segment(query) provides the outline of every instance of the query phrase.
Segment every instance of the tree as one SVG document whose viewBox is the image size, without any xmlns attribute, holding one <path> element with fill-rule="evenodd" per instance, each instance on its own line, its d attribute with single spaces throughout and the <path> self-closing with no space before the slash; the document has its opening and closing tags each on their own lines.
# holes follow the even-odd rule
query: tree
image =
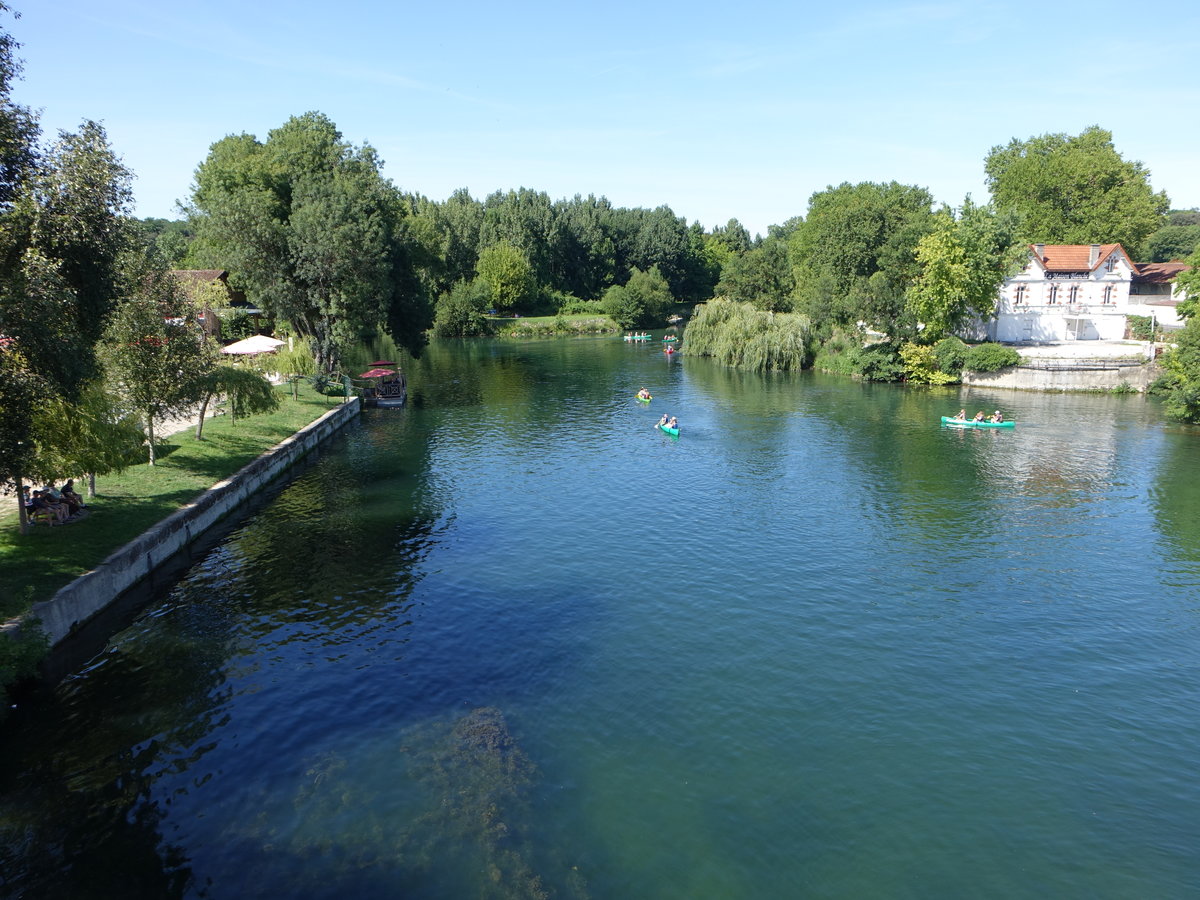
<svg viewBox="0 0 1200 900">
<path fill-rule="evenodd" d="M 47 399 L 39 409 L 34 421 L 34 432 L 39 462 L 38 469 L 50 478 L 66 473 L 82 473 L 87 476 L 89 497 L 95 497 L 96 476 L 123 471 L 125 467 L 134 463 L 140 455 L 144 440 L 141 426 L 135 417 L 122 408 L 118 398 L 104 387 L 102 381 L 98 380 L 87 385 L 76 402 L 69 403 L 59 398 Z"/>
<path fill-rule="evenodd" d="M 657 267 L 653 267 L 646 272 L 635 269 L 626 285 L 610 287 L 603 297 L 604 310 L 623 328 L 630 328 L 663 322 L 674 301 L 668 283 Z"/>
<path fill-rule="evenodd" d="M 1175 346 L 1164 355 L 1163 360 L 1168 386 L 1165 405 L 1168 416 L 1176 421 L 1200 423 L 1200 317 L 1193 315 L 1188 318 L 1183 329 L 1175 336 Z"/>
<path fill-rule="evenodd" d="M 118 306 L 105 330 L 101 350 L 110 384 L 123 400 L 144 419 L 151 466 L 156 460 L 156 424 L 168 416 L 188 410 L 202 398 L 205 387 L 204 379 L 215 363 L 215 349 L 205 337 L 192 308 L 182 297 L 177 282 L 163 270 L 137 272 L 131 280 L 134 286 L 130 297 Z"/>
<path fill-rule="evenodd" d="M 985 159 L 986 180 L 997 210 L 1015 212 L 1024 219 L 1022 237 L 1027 242 L 1079 244 L 1120 242 L 1135 259 L 1143 252 L 1145 240 L 1162 225 L 1169 205 L 1166 193 L 1152 191 L 1148 170 L 1139 162 L 1125 160 L 1114 148 L 1111 132 L 1093 125 L 1078 135 L 1047 134 L 993 148 Z"/>
<path fill-rule="evenodd" d="M 1163 262 L 1183 259 L 1193 254 L 1200 246 L 1200 225 L 1167 225 L 1154 232 L 1147 241 L 1147 259 L 1152 262 Z"/>
<path fill-rule="evenodd" d="M 1186 260 L 1190 269 L 1179 274 L 1176 279 L 1176 288 L 1184 299 L 1177 306 L 1177 314 L 1186 319 L 1194 318 L 1197 308 L 1200 304 L 1200 247 Z"/>
<path fill-rule="evenodd" d="M 249 134 L 230 136 L 214 144 L 197 171 L 191 214 L 197 231 L 197 255 L 229 269 L 254 301 L 311 341 L 320 370 L 330 374 L 337 369 L 342 345 L 385 326 L 399 345 L 418 354 L 432 313 L 427 296 L 409 296 L 426 291 L 426 280 L 399 269 L 411 262 L 402 221 L 408 210 L 395 188 L 381 178 L 379 157 L 370 146 L 356 148 L 346 143 L 331 121 L 319 113 L 290 118 L 262 143 Z"/>
<path fill-rule="evenodd" d="M 762 310 L 780 312 L 792 309 L 795 283 L 787 246 L 782 240 L 769 240 L 761 245 L 729 260 L 724 267 L 716 289 L 718 294 L 732 301 L 750 303 Z"/>
<path fill-rule="evenodd" d="M 482 334 L 486 323 L 485 311 L 492 300 L 490 287 L 482 278 L 471 281 L 460 281 L 438 299 L 433 329 L 435 334 L 440 337 L 461 337 Z"/>
<path fill-rule="evenodd" d="M 519 308 L 531 298 L 536 287 L 532 267 L 521 251 L 508 241 L 501 241 L 481 251 L 476 267 L 477 275 L 488 285 L 491 304 L 499 313 Z"/>
<path fill-rule="evenodd" d="M 918 241 L 932 226 L 932 197 L 926 189 L 894 183 L 881 184 L 867 182 L 858 184 L 843 183 L 812 195 L 805 220 L 795 225 L 788 243 L 797 281 L 797 308 L 818 324 L 827 323 L 848 326 L 860 321 L 890 331 L 896 296 L 901 296 L 914 272 L 911 261 Z"/>
<path fill-rule="evenodd" d="M 989 207 L 976 207 L 968 196 L 957 216 L 952 211 L 944 210 L 937 215 L 934 230 L 922 238 L 914 253 L 922 270 L 908 291 L 909 311 L 925 325 L 924 340 L 930 343 L 954 332 L 972 317 L 989 318 L 994 312 L 1000 285 L 1019 269 L 1024 254 L 1023 245 L 1017 238 L 1018 222 L 1013 215 L 998 215 Z"/>
<path fill-rule="evenodd" d="M 195 433 L 196 440 L 203 440 L 203 426 L 208 405 L 214 397 L 224 396 L 232 421 L 240 417 L 269 412 L 279 407 L 279 397 L 270 382 L 257 372 L 234 365 L 214 365 L 211 369 L 198 377 L 196 394 L 200 397 L 198 420 Z"/>
</svg>

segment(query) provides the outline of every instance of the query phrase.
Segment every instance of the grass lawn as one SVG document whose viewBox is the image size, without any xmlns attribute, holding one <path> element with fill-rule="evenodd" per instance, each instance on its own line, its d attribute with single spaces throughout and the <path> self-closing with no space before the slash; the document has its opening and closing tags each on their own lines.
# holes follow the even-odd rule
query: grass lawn
<svg viewBox="0 0 1200 900">
<path fill-rule="evenodd" d="M 96 477 L 96 498 L 84 498 L 89 508 L 87 517 L 57 527 L 35 526 L 21 536 L 15 498 L 5 498 L 0 511 L 0 621 L 27 612 L 33 602 L 50 597 L 58 589 L 102 562 L 110 553 L 147 530 L 217 482 L 229 476 L 339 403 L 341 398 L 321 396 L 305 383 L 299 385 L 298 400 L 293 400 L 291 386 L 279 386 L 281 406 L 273 413 L 230 421 L 227 415 L 205 420 L 202 441 L 196 441 L 193 428 L 167 437 L 156 445 L 157 465 L 139 464 L 120 473 Z M 76 476 L 76 490 L 83 496 L 87 480 Z"/>
</svg>

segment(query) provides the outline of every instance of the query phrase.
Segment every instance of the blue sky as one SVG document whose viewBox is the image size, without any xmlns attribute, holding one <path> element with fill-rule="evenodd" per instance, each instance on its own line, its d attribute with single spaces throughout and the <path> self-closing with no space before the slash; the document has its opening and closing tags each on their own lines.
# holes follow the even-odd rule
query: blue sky
<svg viewBox="0 0 1200 900">
<path fill-rule="evenodd" d="M 559 198 L 592 193 L 627 207 L 668 205 L 679 215 L 710 228 L 736 216 L 753 234 L 805 212 L 811 193 L 845 181 L 891 181 L 928 187 L 938 201 L 958 206 L 966 193 L 985 202 L 982 161 L 992 146 L 1049 132 L 1076 134 L 1093 123 L 1112 131 L 1117 151 L 1148 166 L 1155 190 L 1165 190 L 1176 208 L 1200 207 L 1200 75 L 1200 4 L 1171 1 L 1138 4 L 973 2 L 885 3 L 666 2 L 550 3 L 221 0 L 9 0 L 22 18 L 2 20 L 21 46 L 26 69 L 14 92 L 16 101 L 38 108 L 47 138 L 88 118 L 103 122 L 115 150 L 134 173 L 138 215 L 173 217 L 210 145 L 227 134 L 247 132 L 263 139 L 290 116 L 316 110 L 328 115 L 352 144 L 371 143 L 385 160 L 385 173 L 397 186 L 440 201 L 462 186 L 478 197 L 523 185 Z"/>
</svg>

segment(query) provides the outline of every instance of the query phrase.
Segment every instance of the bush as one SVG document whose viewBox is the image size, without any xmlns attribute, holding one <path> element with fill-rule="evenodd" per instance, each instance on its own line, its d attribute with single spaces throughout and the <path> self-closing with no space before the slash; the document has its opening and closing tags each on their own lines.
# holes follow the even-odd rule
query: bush
<svg viewBox="0 0 1200 900">
<path fill-rule="evenodd" d="M 223 341 L 231 342 L 247 338 L 257 333 L 261 323 L 260 318 L 235 308 L 228 308 L 219 311 L 221 337 Z"/>
<path fill-rule="evenodd" d="M 480 278 L 472 281 L 459 280 L 450 290 L 439 297 L 436 304 L 433 332 L 438 337 L 461 337 L 483 334 L 487 327 L 485 312 L 490 302 L 490 289 Z"/>
<path fill-rule="evenodd" d="M 954 383 L 960 380 L 958 375 L 940 370 L 934 348 L 909 342 L 903 345 L 900 350 L 900 357 L 904 366 L 906 380 L 911 383 L 941 385 Z"/>
<path fill-rule="evenodd" d="M 563 295 L 565 299 L 563 305 L 559 307 L 558 312 L 563 315 L 604 315 L 604 309 L 602 300 L 583 300 L 567 295 Z"/>
<path fill-rule="evenodd" d="M 956 375 L 956 381 L 965 366 L 966 355 L 969 349 L 968 345 L 959 338 L 951 336 L 942 339 L 934 345 L 933 350 L 939 370 L 944 373 Z"/>
<path fill-rule="evenodd" d="M 892 343 L 884 342 L 863 346 L 861 335 L 854 333 L 835 332 L 818 351 L 814 365 L 819 370 L 831 373 L 861 378 L 868 381 L 891 382 L 902 380 L 906 375 L 906 368 L 897 349 Z"/>
<path fill-rule="evenodd" d="M 1020 360 L 1020 356 L 1014 349 L 994 343 L 985 343 L 970 348 L 967 352 L 963 367 L 967 370 L 974 372 L 992 372 L 1018 364 Z"/>
</svg>

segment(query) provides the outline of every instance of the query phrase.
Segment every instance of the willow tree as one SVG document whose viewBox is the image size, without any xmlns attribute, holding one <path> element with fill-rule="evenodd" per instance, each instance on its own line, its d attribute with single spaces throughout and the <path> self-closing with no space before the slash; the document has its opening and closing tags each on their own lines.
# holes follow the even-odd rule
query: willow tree
<svg viewBox="0 0 1200 900">
<path fill-rule="evenodd" d="M 338 368 L 342 346 L 378 328 L 387 328 L 399 345 L 419 353 L 423 332 L 432 319 L 432 307 L 424 293 L 426 280 L 403 270 L 414 263 L 404 249 L 406 206 L 398 200 L 398 191 L 380 175 L 381 162 L 371 146 L 352 147 L 325 115 L 307 112 L 270 132 L 265 143 L 248 134 L 227 137 L 215 143 L 197 170 L 190 214 L 197 230 L 198 254 L 228 270 L 253 301 L 310 341 L 320 369 L 330 374 Z M 408 320 L 421 318 L 417 328 Z"/>
</svg>

